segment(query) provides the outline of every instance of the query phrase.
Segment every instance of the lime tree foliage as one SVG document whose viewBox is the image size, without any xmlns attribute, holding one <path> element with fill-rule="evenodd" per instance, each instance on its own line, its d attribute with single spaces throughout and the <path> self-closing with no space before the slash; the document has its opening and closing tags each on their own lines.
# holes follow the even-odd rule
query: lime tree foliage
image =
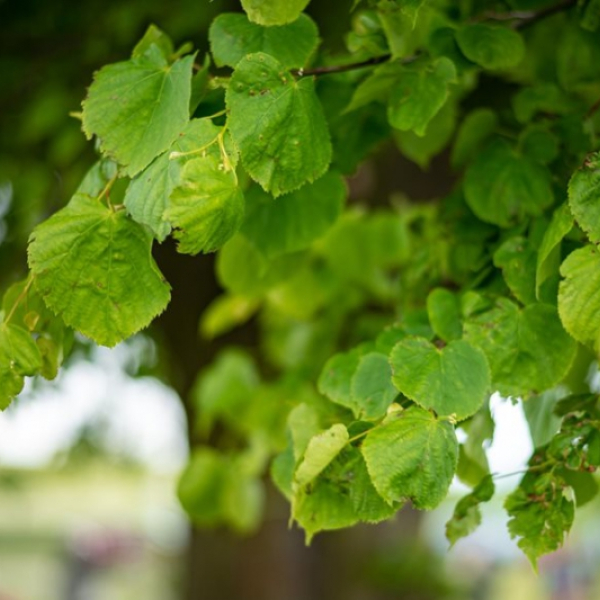
<svg viewBox="0 0 600 600">
<path fill-rule="evenodd" d="M 177 48 L 163 31 L 152 25 L 127 58 L 97 71 L 78 114 L 84 134 L 97 145 L 98 159 L 65 207 L 32 230 L 28 251 L 29 275 L 4 293 L 0 331 L 0 408 L 6 408 L 22 389 L 25 376 L 55 378 L 77 332 L 110 347 L 150 325 L 170 302 L 170 287 L 153 260 L 152 247 L 173 236 L 181 254 L 216 253 L 216 274 L 224 292 L 204 312 L 198 330 L 210 340 L 253 319 L 261 331 L 259 349 L 226 348 L 199 376 L 193 394 L 196 435 L 207 443 L 196 448 L 180 481 L 179 499 L 196 524 L 252 531 L 260 524 L 266 471 L 290 503 L 292 517 L 308 534 L 391 518 L 406 503 L 427 511 L 442 503 L 455 476 L 473 489 L 458 504 L 446 532 L 452 544 L 475 529 L 481 520 L 480 505 L 493 497 L 497 473 L 490 473 L 485 452 L 495 429 L 488 402 L 493 392 L 523 404 L 536 450 L 518 486 L 505 500 L 511 534 L 532 561 L 562 545 L 577 508 L 597 494 L 594 473 L 600 464 L 600 409 L 591 374 L 600 349 L 600 6 L 596 0 L 482 2 L 433 0 L 362 0 L 338 10 L 341 22 L 350 22 L 344 53 L 323 46 L 307 0 L 242 0 L 240 12 L 219 14 L 209 30 L 210 53 L 200 57 L 189 43 Z M 443 155 L 456 175 L 452 192 L 436 201 L 416 202 L 398 196 L 376 209 L 348 197 L 348 181 L 375 152 L 392 153 L 393 147 L 426 170 L 434 156 Z"/>
</svg>

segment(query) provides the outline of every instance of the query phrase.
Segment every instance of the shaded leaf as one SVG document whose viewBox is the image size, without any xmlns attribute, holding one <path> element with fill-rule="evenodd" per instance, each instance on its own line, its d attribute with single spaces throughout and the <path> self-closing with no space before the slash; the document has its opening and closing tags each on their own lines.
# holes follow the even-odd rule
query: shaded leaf
<svg viewBox="0 0 600 600">
<path fill-rule="evenodd" d="M 113 346 L 146 326 L 167 307 L 170 297 L 170 289 L 151 256 L 152 237 L 144 228 L 128 218 L 124 211 L 115 211 L 105 207 L 98 200 L 77 193 L 66 207 L 38 226 L 32 234 L 28 249 L 29 265 L 36 278 L 36 286 L 48 307 L 63 318 L 64 322 L 102 345 Z"/>
</svg>

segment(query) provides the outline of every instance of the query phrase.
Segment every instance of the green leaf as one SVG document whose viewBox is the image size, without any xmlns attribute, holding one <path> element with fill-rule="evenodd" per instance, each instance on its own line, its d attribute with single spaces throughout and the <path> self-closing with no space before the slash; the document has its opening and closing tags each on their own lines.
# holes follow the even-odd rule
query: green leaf
<svg viewBox="0 0 600 600">
<path fill-rule="evenodd" d="M 554 83 L 545 82 L 529 87 L 525 87 L 519 90 L 513 97 L 512 102 L 515 115 L 518 121 L 522 123 L 527 123 L 533 119 L 538 113 L 542 113 L 556 115 L 568 114 L 573 111 L 575 107 L 573 99 Z"/>
<path fill-rule="evenodd" d="M 42 357 L 38 347 L 27 330 L 11 324 L 3 323 L 0 326 L 0 410 L 4 410 L 22 390 L 24 382 L 24 376 L 33 376 L 42 368 Z"/>
<path fill-rule="evenodd" d="M 195 524 L 205 527 L 227 524 L 241 532 L 253 531 L 260 522 L 263 502 L 263 491 L 259 481 L 246 472 L 243 462 L 246 457 L 242 454 L 228 456 L 209 448 L 202 448 L 195 451 L 181 477 L 178 486 L 178 497 L 183 507 Z"/>
<path fill-rule="evenodd" d="M 550 131 L 542 125 L 533 125 L 523 130 L 519 137 L 519 147 L 522 154 L 542 164 L 548 164 L 553 162 L 560 154 L 559 139 Z"/>
<path fill-rule="evenodd" d="M 529 428 L 534 448 L 539 448 L 549 443 L 554 435 L 559 431 L 562 419 L 556 416 L 554 410 L 558 401 L 565 396 L 564 389 L 558 388 L 549 390 L 537 396 L 524 401 L 522 405 L 523 409 Z"/>
<path fill-rule="evenodd" d="M 136 221 L 149 227 L 160 242 L 171 232 L 171 226 L 164 218 L 171 194 L 176 185 L 180 183 L 180 174 L 182 166 L 188 161 L 201 156 L 197 149 L 202 148 L 203 155 L 221 159 L 221 151 L 217 141 L 222 129 L 212 124 L 209 119 L 192 119 L 169 149 L 158 157 L 131 181 L 125 194 L 124 203 L 129 213 Z M 233 148 L 227 148 L 233 156 Z"/>
<path fill-rule="evenodd" d="M 494 430 L 494 422 L 490 414 L 489 403 L 486 403 L 472 418 L 459 424 L 468 437 L 460 447 L 459 458 L 456 475 L 464 484 L 474 487 L 480 482 L 482 478 L 489 474 L 489 465 L 484 447 L 488 446 L 493 438 Z"/>
<path fill-rule="evenodd" d="M 117 176 L 118 170 L 118 166 L 114 161 L 106 159 L 99 159 L 88 171 L 77 189 L 77 193 L 79 193 L 94 197 L 100 195 L 110 180 Z"/>
<path fill-rule="evenodd" d="M 174 48 L 171 39 L 161 30 L 153 24 L 151 24 L 146 31 L 141 40 L 137 43 L 132 52 L 132 58 L 143 58 L 145 54 L 149 51 L 152 45 L 156 45 L 160 51 L 165 60 L 169 61 L 169 60 L 174 53 Z"/>
<path fill-rule="evenodd" d="M 554 212 L 550 223 L 544 234 L 537 254 L 536 275 L 536 293 L 539 297 L 539 290 L 544 281 L 554 273 L 553 262 L 557 263 L 556 268 L 558 268 L 558 264 L 560 257 L 557 251 L 559 251 L 561 242 L 566 235 L 570 232 L 573 226 L 573 219 L 568 204 L 565 202 L 558 208 Z M 551 261 L 554 256 L 556 261 Z"/>
<path fill-rule="evenodd" d="M 595 246 L 589 245 L 571 253 L 561 265 L 560 272 L 564 279 L 559 286 L 558 307 L 560 317 L 565 328 L 576 340 L 598 351 L 600 347 L 600 256 Z"/>
<path fill-rule="evenodd" d="M 412 337 L 401 341 L 394 347 L 390 356 L 395 386 L 406 396 L 424 408 L 433 410 L 440 416 L 454 416 L 458 421 L 474 414 L 482 405 L 490 390 L 490 374 L 485 356 L 480 350 L 463 340 L 453 341 L 441 349 L 423 338 Z"/>
<path fill-rule="evenodd" d="M 217 419 L 222 419 L 235 427 L 259 384 L 259 375 L 252 359 L 245 352 L 230 348 L 220 353 L 214 362 L 200 373 L 192 392 L 192 398 L 198 414 L 198 426 L 203 433 L 208 433 Z"/>
<path fill-rule="evenodd" d="M 462 338 L 462 326 L 459 301 L 455 294 L 444 288 L 436 288 L 430 292 L 427 298 L 427 307 L 429 320 L 436 335 L 443 340 L 448 342 Z"/>
<path fill-rule="evenodd" d="M 344 425 L 339 423 L 333 425 L 325 431 L 316 435 L 310 439 L 306 448 L 302 461 L 297 467 L 294 478 L 297 485 L 302 486 L 309 484 L 328 466 L 346 445 L 349 439 L 348 431 Z"/>
<path fill-rule="evenodd" d="M 360 347 L 344 353 L 339 353 L 330 358 L 324 366 L 318 381 L 318 386 L 319 392 L 326 396 L 332 401 L 352 409 L 356 408 L 353 401 L 351 385 L 354 374 L 358 368 L 361 357 L 363 353 Z"/>
<path fill-rule="evenodd" d="M 291 23 L 283 26 L 266 27 L 250 22 L 245 15 L 235 13 L 224 13 L 217 16 L 210 27 L 209 34 L 211 49 L 216 65 L 220 67 L 225 66 L 235 67 L 246 55 L 261 52 L 272 56 L 288 69 L 301 68 L 305 66 L 318 45 L 318 29 L 313 20 L 307 15 L 301 14 L 298 19 Z"/>
<path fill-rule="evenodd" d="M 444 105 L 449 95 L 448 84 L 456 81 L 456 70 L 453 63 L 449 59 L 442 57 L 420 68 L 406 68 L 404 72 L 391 90 L 388 102 L 388 120 L 394 128 L 404 131 L 413 130 L 418 136 L 424 136 L 429 123 Z"/>
<path fill-rule="evenodd" d="M 592 500 L 597 496 L 599 489 L 596 479 L 592 473 L 586 472 L 573 471 L 568 469 L 561 469 L 557 472 L 573 490 L 575 495 L 577 509 L 586 504 Z"/>
<path fill-rule="evenodd" d="M 159 314 L 166 308 L 170 298 L 170 289 L 151 256 L 152 237 L 143 227 L 130 220 L 123 211 L 115 211 L 105 207 L 98 200 L 77 193 L 67 206 L 37 227 L 32 234 L 28 249 L 29 265 L 36 278 L 36 286 L 49 308 L 62 317 L 65 323 L 102 345 L 112 346 L 147 326 Z"/>
<path fill-rule="evenodd" d="M 233 138 L 240 151 L 242 163 L 248 174 L 266 190 L 277 196 L 294 190 L 321 177 L 325 172 L 331 160 L 332 152 L 328 129 L 321 106 L 315 94 L 313 80 L 309 78 L 296 79 L 276 60 L 263 52 L 245 56 L 237 65 L 227 90 L 226 101 L 230 113 L 228 123 Z"/>
<path fill-rule="evenodd" d="M 39 369 L 39 374 L 50 380 L 57 376 L 59 368 L 70 348 L 72 337 L 72 331 L 66 328 L 62 320 L 54 315 L 46 306 L 42 298 L 36 290 L 32 279 L 29 277 L 24 280 L 14 284 L 6 292 L 3 299 L 3 308 L 6 315 L 10 315 L 11 324 L 27 330 L 33 337 L 41 355 L 42 363 Z"/>
<path fill-rule="evenodd" d="M 515 236 L 505 241 L 496 251 L 493 256 L 494 265 L 502 270 L 504 279 L 515 298 L 524 304 L 530 304 L 536 301 L 536 293 L 535 278 L 537 258 L 537 254 L 527 239 L 521 236 Z"/>
<path fill-rule="evenodd" d="M 295 21 L 311 0 L 241 0 L 242 6 L 248 17 L 252 21 L 261 25 L 270 26 L 281 25 Z"/>
<path fill-rule="evenodd" d="M 144 54 L 127 61 L 106 66 L 97 72 L 83 104 L 82 123 L 87 138 L 97 135 L 103 153 L 115 160 L 124 167 L 123 172 L 132 177 L 142 170 L 157 156 L 166 150 L 183 130 L 188 122 L 191 87 L 191 78 L 194 56 L 188 56 L 169 65 L 156 45 L 152 44 Z"/>
<path fill-rule="evenodd" d="M 481 519 L 480 504 L 483 502 L 488 502 L 492 497 L 495 491 L 495 487 L 491 476 L 486 476 L 475 488 L 472 492 L 463 497 L 456 505 L 453 515 L 450 520 L 446 523 L 446 536 L 452 546 L 460 539 L 469 535 L 480 525 Z"/>
<path fill-rule="evenodd" d="M 580 227 L 586 232 L 591 242 L 600 243 L 600 152 L 588 156 L 581 168 L 576 171 L 571 178 L 568 188 L 569 200 L 569 205 L 572 213 Z"/>
<path fill-rule="evenodd" d="M 493 110 L 486 108 L 479 108 L 474 110 L 464 117 L 461 123 L 457 133 L 451 156 L 451 162 L 454 167 L 459 167 L 463 165 L 474 157 L 481 147 L 484 141 L 489 138 L 496 129 L 498 124 L 498 119 L 497 115 Z"/>
<path fill-rule="evenodd" d="M 428 167 L 431 159 L 442 151 L 451 139 L 456 123 L 456 104 L 449 100 L 430 121 L 424 136 L 420 136 L 412 131 L 395 131 L 395 140 L 402 154 L 420 166 L 424 169 Z"/>
<path fill-rule="evenodd" d="M 457 460 L 458 448 L 454 429 L 450 423 L 438 420 L 429 412 L 415 406 L 401 412 L 368 433 L 361 447 L 369 474 L 377 491 L 389 504 L 411 500 L 417 509 L 433 509 L 445 498 L 454 474 Z"/>
<path fill-rule="evenodd" d="M 392 382 L 392 371 L 387 356 L 378 352 L 370 352 L 360 357 L 358 364 L 351 380 L 351 407 L 358 418 L 369 419 L 376 419 L 384 416 L 388 408 L 397 396 L 398 393 Z"/>
<path fill-rule="evenodd" d="M 505 507 L 510 518 L 508 525 L 508 529 L 512 538 L 519 537 L 518 545 L 525 553 L 535 568 L 537 568 L 537 559 L 542 555 L 556 550 L 562 545 L 565 534 L 569 532 L 574 518 L 574 503 L 566 497 L 564 492 L 566 484 L 561 477 L 550 473 L 527 473 L 517 489 L 506 498 Z"/>
<path fill-rule="evenodd" d="M 499 298 L 492 309 L 470 317 L 465 323 L 464 330 L 466 339 L 483 350 L 489 362 L 492 376 L 492 387 L 505 396 L 524 396 L 542 392 L 559 383 L 567 373 L 574 359 L 577 347 L 574 341 L 564 330 L 555 307 L 547 304 L 532 304 L 522 309 L 506 298 Z"/>
<path fill-rule="evenodd" d="M 237 234 L 221 248 L 217 260 L 217 276 L 222 286 L 232 293 L 250 298 L 259 297 L 275 286 L 288 278 L 290 272 L 295 272 L 302 262 L 302 254 L 288 254 L 277 257 L 271 261 L 267 261 L 264 257 L 245 236 Z"/>
<path fill-rule="evenodd" d="M 178 252 L 189 254 L 214 251 L 224 245 L 227 240 L 232 237 L 241 226 L 244 215 L 244 197 L 239 187 L 235 172 L 231 166 L 227 167 L 219 160 L 211 156 L 207 156 L 191 160 L 185 164 L 181 172 L 179 185 L 174 189 L 170 197 L 169 205 L 163 216 L 174 228 L 173 235 L 179 241 Z"/>
<path fill-rule="evenodd" d="M 345 110 L 346 113 L 356 110 L 375 101 L 387 102 L 390 96 L 391 89 L 394 87 L 405 72 L 405 68 L 401 61 L 391 61 L 383 64 L 374 69 L 372 73 L 357 86 L 348 105 Z"/>
<path fill-rule="evenodd" d="M 329 172 L 318 180 L 276 200 L 257 186 L 251 188 L 246 195 L 247 202 L 246 217 L 241 231 L 267 259 L 286 253 L 295 252 L 306 248 L 315 240 L 321 237 L 333 224 L 341 213 L 347 193 L 343 179 L 335 173 Z"/>
<path fill-rule="evenodd" d="M 229 294 L 225 294 L 217 297 L 202 313 L 200 324 L 200 331 L 203 337 L 209 339 L 213 339 L 248 321 L 256 312 L 260 306 L 258 302 L 244 297 Z"/>
<path fill-rule="evenodd" d="M 361 454 L 356 448 L 349 446 L 324 470 L 314 482 L 298 490 L 293 498 L 292 509 L 292 516 L 306 532 L 308 542 L 316 532 L 327 530 L 333 530 L 351 526 L 361 521 L 375 523 L 391 517 L 399 507 L 397 504 L 390 506 L 380 497 L 373 485 Z"/>
<path fill-rule="evenodd" d="M 456 32 L 456 38 L 458 45 L 467 58 L 486 69 L 493 70 L 506 69 L 516 66 L 525 57 L 525 46 L 521 35 L 515 31 L 506 27 L 478 23 L 463 26 Z"/>
<path fill-rule="evenodd" d="M 514 152 L 507 142 L 497 139 L 485 148 L 468 168 L 465 177 L 464 191 L 467 203 L 480 220 L 507 228 L 521 220 L 527 215 L 536 216 L 553 203 L 553 195 L 549 173 L 546 168 Z"/>
</svg>

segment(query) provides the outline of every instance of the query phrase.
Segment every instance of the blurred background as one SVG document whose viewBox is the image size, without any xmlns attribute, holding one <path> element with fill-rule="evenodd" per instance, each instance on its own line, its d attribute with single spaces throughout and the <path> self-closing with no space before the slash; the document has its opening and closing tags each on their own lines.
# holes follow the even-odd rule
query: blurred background
<svg viewBox="0 0 600 600">
<path fill-rule="evenodd" d="M 175 485 L 189 453 L 189 408 L 185 402 L 199 367 L 209 362 L 223 343 L 238 342 L 252 348 L 255 333 L 250 326 L 217 342 L 202 342 L 193 327 L 180 327 L 181 323 L 196 323 L 202 310 L 220 291 L 214 279 L 212 256 L 192 258 L 176 254 L 169 242 L 157 249 L 157 260 L 174 289 L 172 306 L 149 335 L 140 335 L 112 350 L 94 348 L 80 338 L 66 367 L 54 382 L 30 382 L 20 399 L 0 415 L 0 600 L 283 600 L 487 599 L 576 600 L 600 598 L 598 498 L 583 508 L 565 549 L 541 561 L 538 577 L 507 535 L 501 493 L 483 509 L 484 525 L 449 551 L 443 528 L 464 488 L 456 483 L 445 505 L 428 515 L 406 509 L 391 523 L 319 535 L 307 549 L 300 531 L 287 529 L 288 507 L 275 491 L 269 491 L 266 523 L 258 533 L 243 540 L 226 531 L 199 532 L 190 527 L 175 498 Z M 26 240 L 34 225 L 64 205 L 95 158 L 92 145 L 86 142 L 70 112 L 78 110 L 94 69 L 125 58 L 150 22 L 156 23 L 180 43 L 190 39 L 204 54 L 208 24 L 217 12 L 240 9 L 235 1 L 81 0 L 0 0 L 0 290 L 26 274 Z M 521 406 L 493 397 L 492 408 L 498 425 L 488 456 L 492 471 L 509 474 L 523 468 L 532 451 Z M 415 200 L 444 195 L 451 183 L 444 155 L 433 161 L 428 173 L 388 151 L 370 173 L 379 172 L 378 190 L 398 188 Z M 335 53 L 347 28 L 328 3 L 313 2 L 310 11 L 326 35 L 325 46 Z M 353 186 L 364 195 L 373 181 L 363 175 Z M 506 477 L 499 485 L 500 493 L 514 485 L 515 477 Z M 337 2 L 349 8 L 352 0 Z"/>
</svg>

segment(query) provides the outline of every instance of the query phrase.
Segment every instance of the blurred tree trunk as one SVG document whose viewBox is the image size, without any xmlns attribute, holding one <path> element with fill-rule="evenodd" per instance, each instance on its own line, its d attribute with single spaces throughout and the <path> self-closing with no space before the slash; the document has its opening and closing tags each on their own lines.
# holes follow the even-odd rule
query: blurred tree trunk
<svg viewBox="0 0 600 600">
<path fill-rule="evenodd" d="M 192 530 L 187 559 L 183 599 L 188 600 L 377 600 L 390 597 L 366 590 L 360 579 L 361 570 L 366 558 L 395 546 L 402 540 L 416 539 L 420 518 L 416 511 L 404 510 L 394 523 L 360 527 L 317 536 L 310 548 L 305 547 L 302 531 L 288 529 L 289 505 L 269 486 L 265 524 L 257 534 L 248 538 L 240 538 L 224 530 L 210 531 Z M 220 339 L 208 342 L 201 339 L 196 326 L 203 311 L 221 291 L 215 278 L 213 254 L 194 257 L 177 254 L 173 243 L 167 242 L 156 248 L 156 260 L 172 287 L 172 300 L 168 310 L 157 322 L 164 346 L 170 382 L 182 399 L 187 414 L 190 448 L 194 442 L 194 409 L 189 403 L 190 392 L 199 369 L 211 362 L 221 346 L 232 343 L 256 347 L 257 332 L 251 323 Z M 391 191 L 404 190 L 410 197 L 426 200 L 446 193 L 452 181 L 444 156 L 434 162 L 432 173 L 425 173 L 392 151 L 386 153 L 384 160 L 374 163 L 351 184 L 352 195 L 377 200 L 377 204 L 386 204 Z"/>
</svg>

